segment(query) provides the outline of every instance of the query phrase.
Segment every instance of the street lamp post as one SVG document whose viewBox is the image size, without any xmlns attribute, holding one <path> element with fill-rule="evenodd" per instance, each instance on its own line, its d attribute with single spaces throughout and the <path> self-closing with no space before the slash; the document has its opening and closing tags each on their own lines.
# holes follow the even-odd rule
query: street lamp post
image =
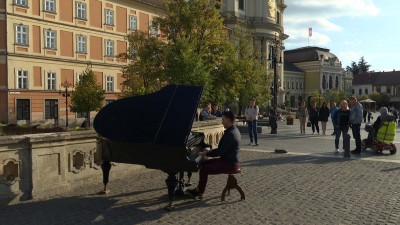
<svg viewBox="0 0 400 225">
<path fill-rule="evenodd" d="M 61 95 L 66 98 L 65 99 L 66 104 L 65 102 L 66 112 L 66 128 L 68 128 L 68 98 L 70 95 L 69 91 L 68 93 L 68 88 L 71 87 L 72 87 L 72 83 L 68 82 L 70 81 L 65 80 L 62 84 L 61 82 L 61 86 L 65 88 L 65 92 Z M 60 91 L 61 93 L 61 90 Z"/>
<path fill-rule="evenodd" d="M 271 128 L 271 134 L 277 134 L 277 109 L 278 105 L 277 98 L 279 85 L 278 82 L 277 63 L 281 63 L 282 63 L 282 59 L 281 55 L 279 58 L 279 62 L 278 61 L 277 56 L 278 58 L 278 49 L 280 49 L 281 45 L 280 41 L 278 40 L 277 39 L 275 34 L 275 39 L 271 41 L 270 42 L 270 49 L 269 60 L 272 61 L 272 65 L 274 70 L 274 76 L 272 89 L 273 99 L 273 110 L 272 115 L 271 113 L 269 117 L 269 121 Z"/>
</svg>

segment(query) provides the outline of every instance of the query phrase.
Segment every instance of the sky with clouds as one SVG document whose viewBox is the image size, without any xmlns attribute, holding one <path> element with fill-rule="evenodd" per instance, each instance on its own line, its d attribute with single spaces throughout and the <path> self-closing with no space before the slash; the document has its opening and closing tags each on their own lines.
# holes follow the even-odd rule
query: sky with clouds
<svg viewBox="0 0 400 225">
<path fill-rule="evenodd" d="M 286 8 L 284 14 L 284 24 L 285 34 L 289 35 L 289 38 L 285 40 L 285 46 L 287 50 L 307 46 L 315 46 L 327 48 L 342 61 L 342 67 L 345 68 L 353 61 L 358 62 L 360 57 L 364 56 L 365 60 L 371 65 L 370 70 L 381 71 L 400 70 L 400 0 L 285 0 Z M 312 26 L 312 36 L 308 39 L 308 28 Z"/>
</svg>

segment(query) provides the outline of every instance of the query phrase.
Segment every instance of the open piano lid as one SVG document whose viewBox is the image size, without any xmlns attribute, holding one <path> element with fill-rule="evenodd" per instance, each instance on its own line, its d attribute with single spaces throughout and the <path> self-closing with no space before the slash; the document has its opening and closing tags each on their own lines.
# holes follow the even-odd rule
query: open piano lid
<svg viewBox="0 0 400 225">
<path fill-rule="evenodd" d="M 169 85 L 156 92 L 146 95 L 123 98 L 115 101 L 102 108 L 95 117 L 93 125 L 98 134 L 110 140 L 134 143 L 149 143 L 179 145 L 185 144 L 189 135 L 195 115 L 200 99 L 203 88 L 192 86 Z"/>
</svg>

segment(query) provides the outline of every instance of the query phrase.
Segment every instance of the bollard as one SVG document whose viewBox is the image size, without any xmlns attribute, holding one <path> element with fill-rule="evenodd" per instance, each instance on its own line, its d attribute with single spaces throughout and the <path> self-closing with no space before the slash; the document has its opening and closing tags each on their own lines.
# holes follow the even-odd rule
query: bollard
<svg viewBox="0 0 400 225">
<path fill-rule="evenodd" d="M 344 157 L 349 157 L 349 158 L 351 157 L 350 150 L 350 142 L 351 136 L 349 134 L 345 134 L 343 137 L 344 151 Z"/>
</svg>

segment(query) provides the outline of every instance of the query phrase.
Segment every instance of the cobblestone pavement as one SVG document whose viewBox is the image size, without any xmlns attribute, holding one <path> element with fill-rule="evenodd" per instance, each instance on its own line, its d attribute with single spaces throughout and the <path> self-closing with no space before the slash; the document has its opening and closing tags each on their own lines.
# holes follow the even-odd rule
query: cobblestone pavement
<svg viewBox="0 0 400 225">
<path fill-rule="evenodd" d="M 288 126 L 280 124 L 277 135 L 261 134 L 259 147 L 247 146 L 248 138 L 244 134 L 241 155 L 243 172 L 236 177 L 246 194 L 246 200 L 240 201 L 240 194 L 234 189 L 224 202 L 220 202 L 220 196 L 226 181 L 227 175 L 210 176 L 205 198 L 201 201 L 196 201 L 189 198 L 180 198 L 175 201 L 175 211 L 165 213 L 163 209 L 167 200 L 165 182 L 166 175 L 160 171 L 141 169 L 127 179 L 111 181 L 109 185 L 111 192 L 107 195 L 96 195 L 97 191 L 101 190 L 101 185 L 86 187 L 67 194 L 49 199 L 36 199 L 0 208 L 0 224 L 139 224 L 400 224 L 400 166 L 397 155 L 377 155 L 370 152 L 364 152 L 358 157 L 347 158 L 333 154 L 333 136 L 311 135 L 301 136 L 296 134 L 297 126 Z M 276 154 L 271 151 L 276 148 L 285 148 L 290 154 Z M 193 182 L 197 183 L 197 174 L 193 175 Z M 101 171 L 98 178 L 101 180 Z"/>
</svg>

